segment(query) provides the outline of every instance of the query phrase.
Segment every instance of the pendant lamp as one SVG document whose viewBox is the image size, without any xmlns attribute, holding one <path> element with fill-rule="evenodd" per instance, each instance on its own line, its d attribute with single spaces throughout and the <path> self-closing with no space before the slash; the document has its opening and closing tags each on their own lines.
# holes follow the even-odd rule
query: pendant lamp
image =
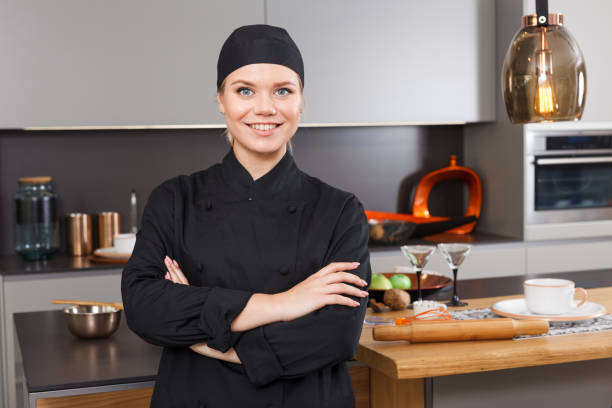
<svg viewBox="0 0 612 408">
<path fill-rule="evenodd" d="M 505 57 L 502 74 L 502 89 L 507 112 L 512 123 L 517 124 L 579 120 L 583 113 L 586 94 L 586 69 L 583 55 L 576 41 L 563 25 L 563 15 L 558 13 L 548 13 L 548 0 L 536 0 L 537 15 L 527 15 L 522 17 L 522 28 L 514 37 Z"/>
</svg>

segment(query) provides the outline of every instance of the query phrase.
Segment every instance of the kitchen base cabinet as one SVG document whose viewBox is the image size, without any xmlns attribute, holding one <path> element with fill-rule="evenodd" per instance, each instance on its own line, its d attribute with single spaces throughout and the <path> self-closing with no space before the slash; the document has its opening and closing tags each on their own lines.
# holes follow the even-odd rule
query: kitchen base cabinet
<svg viewBox="0 0 612 408">
<path fill-rule="evenodd" d="M 610 407 L 612 403 L 612 358 L 546 366 L 521 368 L 480 373 L 437 377 L 433 379 L 432 407 L 437 408 L 451 408 L 486 407 L 505 408 L 528 407 Z"/>
<path fill-rule="evenodd" d="M 96 408 L 110 408 L 114 407 L 131 408 L 148 408 L 150 404 L 153 388 L 137 388 L 139 389 L 95 393 L 62 397 L 42 398 L 36 399 L 35 405 L 30 404 L 30 408 L 77 408 L 81 407 Z"/>
<path fill-rule="evenodd" d="M 13 313 L 20 312 L 60 309 L 67 306 L 51 304 L 51 300 L 61 298 L 65 299 L 96 300 L 113 302 L 121 301 L 121 293 L 120 289 L 121 269 L 106 269 L 79 272 L 30 273 L 32 274 L 6 275 L 2 277 L 2 324 L 1 329 L 4 388 L 4 407 L 9 408 L 19 407 L 17 403 L 17 395 L 23 392 L 22 374 L 15 369 L 20 366 L 21 356 L 15 353 L 15 347 Z"/>
<path fill-rule="evenodd" d="M 612 240 L 598 240 L 594 239 L 587 241 L 568 241 L 537 243 L 529 243 L 526 249 L 527 270 L 528 274 L 550 273 L 563 272 L 577 270 L 591 270 L 608 268 L 612 268 Z"/>
<path fill-rule="evenodd" d="M 606 237 L 565 240 L 533 241 L 522 241 L 494 244 L 474 244 L 470 253 L 459 268 L 458 279 L 462 280 L 540 274 L 549 274 L 580 270 L 585 271 L 589 270 L 612 269 L 612 239 Z M 387 249 L 374 249 L 370 251 L 372 270 L 375 273 L 393 272 L 395 266 L 409 266 L 409 261 L 403 256 L 399 247 Z M 431 257 L 424 269 L 433 271 L 451 277 L 452 273 L 440 252 L 436 251 Z"/>
<path fill-rule="evenodd" d="M 459 267 L 458 280 L 494 277 L 525 275 L 525 248 L 522 242 L 517 243 L 488 245 L 474 245 L 470 254 L 466 257 L 464 263 Z M 402 254 L 399 248 L 391 250 L 370 251 L 372 269 L 374 273 L 392 272 L 395 266 L 409 266 L 409 261 Z M 450 268 L 439 251 L 436 251 L 431 257 L 425 269 L 437 272 L 448 276 L 452 276 Z"/>
</svg>

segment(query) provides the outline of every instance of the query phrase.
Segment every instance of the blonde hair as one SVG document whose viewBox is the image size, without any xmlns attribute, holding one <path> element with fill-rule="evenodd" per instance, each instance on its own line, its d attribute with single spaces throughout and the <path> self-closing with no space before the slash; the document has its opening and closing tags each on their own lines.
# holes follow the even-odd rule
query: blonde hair
<svg viewBox="0 0 612 408">
<path fill-rule="evenodd" d="M 234 139 L 230 132 L 228 128 L 226 128 L 222 133 L 230 145 L 233 147 L 234 141 Z M 224 91 L 226 82 L 225 78 L 220 85 L 217 90 L 217 93 L 221 95 Z M 292 144 L 291 139 L 287 142 L 287 148 L 292 155 L 293 153 L 293 146 Z M 298 76 L 299 87 L 302 94 L 303 96 L 303 84 L 300 77 Z"/>
</svg>

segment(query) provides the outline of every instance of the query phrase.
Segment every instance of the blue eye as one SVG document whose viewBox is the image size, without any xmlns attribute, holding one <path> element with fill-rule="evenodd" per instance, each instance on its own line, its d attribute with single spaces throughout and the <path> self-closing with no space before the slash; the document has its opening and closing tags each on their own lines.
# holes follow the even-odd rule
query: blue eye
<svg viewBox="0 0 612 408">
<path fill-rule="evenodd" d="M 249 96 L 253 93 L 251 89 L 244 87 L 242 87 L 238 89 L 237 92 L 239 94 L 242 96 Z"/>
<path fill-rule="evenodd" d="M 286 88 L 281 88 L 277 90 L 276 93 L 279 96 L 286 96 L 292 93 L 292 92 L 290 89 Z"/>
</svg>

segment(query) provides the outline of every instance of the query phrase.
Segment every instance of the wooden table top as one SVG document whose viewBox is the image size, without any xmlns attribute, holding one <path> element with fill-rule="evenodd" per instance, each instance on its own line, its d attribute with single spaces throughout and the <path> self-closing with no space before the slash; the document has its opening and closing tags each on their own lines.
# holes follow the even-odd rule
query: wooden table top
<svg viewBox="0 0 612 408">
<path fill-rule="evenodd" d="M 400 379 L 422 378 L 524 367 L 563 363 L 612 357 L 612 330 L 578 334 L 540 337 L 525 339 L 411 344 L 405 341 L 389 342 L 374 341 L 372 337 L 372 327 L 364 327 L 362 333 L 356 358 L 359 361 L 382 372 L 391 378 Z M 610 314 L 612 311 L 612 287 L 589 289 L 589 301 L 604 305 Z M 521 297 L 520 295 L 472 299 L 468 300 L 470 309 L 488 307 L 501 300 Z M 407 310 L 377 314 L 382 317 L 392 317 L 407 316 L 413 312 Z M 457 308 L 453 310 L 461 310 L 467 308 Z"/>
</svg>

